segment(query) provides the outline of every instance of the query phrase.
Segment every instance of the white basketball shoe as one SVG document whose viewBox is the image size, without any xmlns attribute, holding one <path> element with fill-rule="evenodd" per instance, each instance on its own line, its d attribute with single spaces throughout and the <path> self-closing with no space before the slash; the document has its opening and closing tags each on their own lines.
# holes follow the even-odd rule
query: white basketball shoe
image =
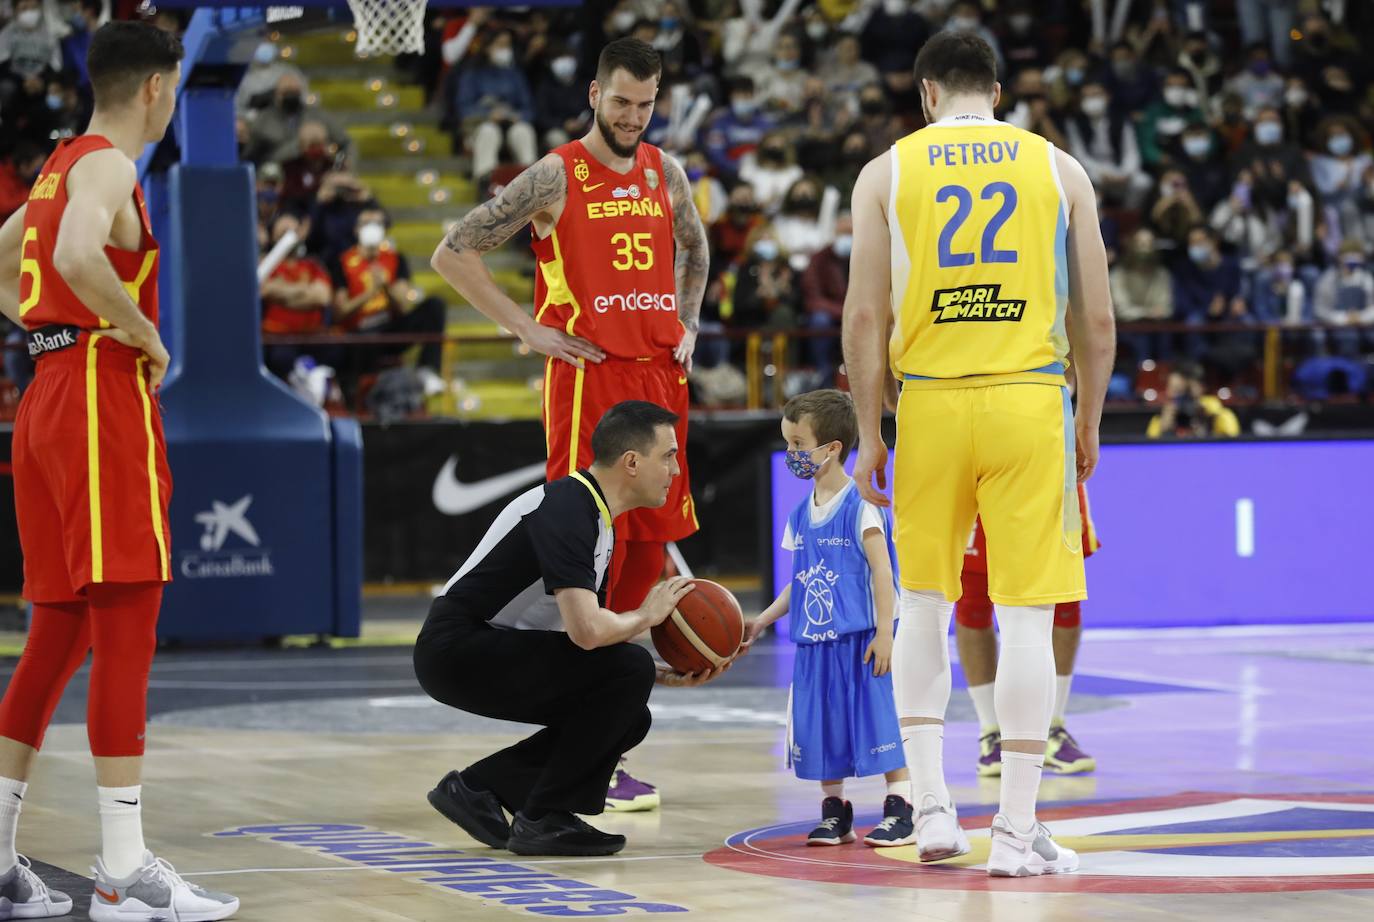
<svg viewBox="0 0 1374 922">
<path fill-rule="evenodd" d="M 1006 877 L 1022 877 L 1075 872 L 1079 866 L 1079 858 L 1075 851 L 1055 843 L 1045 825 L 1037 823 L 1026 834 L 1015 830 L 1007 817 L 999 813 L 994 818 L 990 830 L 991 844 L 987 867 L 989 876 Z"/>
<path fill-rule="evenodd" d="M 927 792 L 922 795 L 919 809 L 915 824 L 915 835 L 920 860 L 924 862 L 936 861 L 965 854 L 970 851 L 970 844 L 966 834 L 958 822 L 956 808 L 941 804 L 934 794 Z"/>
<path fill-rule="evenodd" d="M 113 878 L 98 857 L 95 868 L 95 886 L 89 912 L 92 922 L 214 922 L 228 918 L 239 909 L 239 900 L 226 894 L 209 891 L 183 880 L 170 863 L 145 850 L 142 865 L 126 878 Z"/>
</svg>

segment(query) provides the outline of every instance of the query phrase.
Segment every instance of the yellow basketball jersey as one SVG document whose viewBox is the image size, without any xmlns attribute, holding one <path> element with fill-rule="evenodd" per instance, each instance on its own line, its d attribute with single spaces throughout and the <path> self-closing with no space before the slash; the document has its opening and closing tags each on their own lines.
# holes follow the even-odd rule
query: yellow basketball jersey
<svg viewBox="0 0 1374 922">
<path fill-rule="evenodd" d="M 889 351 L 892 368 L 910 386 L 970 386 L 1026 381 L 1061 384 L 1069 347 L 1064 327 L 1068 293 L 1067 240 L 1068 209 L 1054 158 L 1054 147 L 1044 138 L 998 121 L 970 115 L 944 119 L 903 138 L 893 148 L 889 222 L 892 238 L 892 304 L 896 321 Z"/>
</svg>

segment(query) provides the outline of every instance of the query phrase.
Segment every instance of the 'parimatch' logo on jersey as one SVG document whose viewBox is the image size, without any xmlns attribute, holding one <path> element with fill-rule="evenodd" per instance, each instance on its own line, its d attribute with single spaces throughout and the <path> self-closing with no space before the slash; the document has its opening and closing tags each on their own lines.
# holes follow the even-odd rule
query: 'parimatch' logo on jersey
<svg viewBox="0 0 1374 922">
<path fill-rule="evenodd" d="M 934 322 L 941 323 L 964 321 L 1020 321 L 1024 314 L 1026 304 L 1025 300 L 1005 300 L 1000 298 L 1000 284 L 992 285 L 976 285 L 957 288 L 935 290 L 932 311 L 940 315 Z"/>
</svg>

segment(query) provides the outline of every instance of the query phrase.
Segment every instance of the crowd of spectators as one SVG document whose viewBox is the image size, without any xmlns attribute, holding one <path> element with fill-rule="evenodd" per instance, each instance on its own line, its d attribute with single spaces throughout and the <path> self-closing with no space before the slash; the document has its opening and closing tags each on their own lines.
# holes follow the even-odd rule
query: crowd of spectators
<svg viewBox="0 0 1374 922">
<path fill-rule="evenodd" d="M 1114 393 L 1129 397 L 1140 365 L 1187 360 L 1203 363 L 1213 380 L 1255 383 L 1261 324 L 1322 324 L 1353 329 L 1294 330 L 1283 339 L 1290 355 L 1367 359 L 1374 339 L 1357 326 L 1374 321 L 1369 258 L 1374 249 L 1374 99 L 1374 8 L 1329 0 L 825 0 L 610 0 L 571 11 L 481 9 L 434 18 L 428 62 L 420 67 L 459 149 L 469 149 L 479 182 L 503 162 L 517 168 L 589 125 L 585 89 L 604 41 L 630 34 L 651 42 L 664 55 L 664 80 L 647 139 L 678 155 L 689 173 L 712 242 L 712 278 L 703 312 L 703 329 L 838 330 L 850 240 L 845 207 L 857 173 L 866 161 L 923 123 L 911 65 L 925 38 L 945 28 L 978 32 L 996 50 L 1003 90 L 997 116 L 1052 141 L 1081 160 L 1098 189 L 1122 342 Z M 811 338 L 794 355 L 828 376 L 838 359 L 834 342 Z M 707 367 L 731 355 L 730 345 L 702 337 L 698 362 Z M 1173 330 L 1138 329 L 1148 322 L 1176 324 Z"/>
</svg>

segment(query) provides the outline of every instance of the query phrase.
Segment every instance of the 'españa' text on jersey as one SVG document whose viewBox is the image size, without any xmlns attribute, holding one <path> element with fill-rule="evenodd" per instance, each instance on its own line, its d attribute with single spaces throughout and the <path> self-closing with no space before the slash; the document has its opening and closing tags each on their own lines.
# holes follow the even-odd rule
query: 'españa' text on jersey
<svg viewBox="0 0 1374 922">
<path fill-rule="evenodd" d="M 670 356 L 684 332 L 677 313 L 673 213 L 660 150 L 641 142 L 632 169 L 622 175 L 599 161 L 577 140 L 556 149 L 562 159 L 566 177 L 566 203 L 549 237 L 533 240 L 532 247 L 537 258 L 535 306 L 537 322 L 589 340 L 615 359 L 646 360 Z"/>
</svg>

